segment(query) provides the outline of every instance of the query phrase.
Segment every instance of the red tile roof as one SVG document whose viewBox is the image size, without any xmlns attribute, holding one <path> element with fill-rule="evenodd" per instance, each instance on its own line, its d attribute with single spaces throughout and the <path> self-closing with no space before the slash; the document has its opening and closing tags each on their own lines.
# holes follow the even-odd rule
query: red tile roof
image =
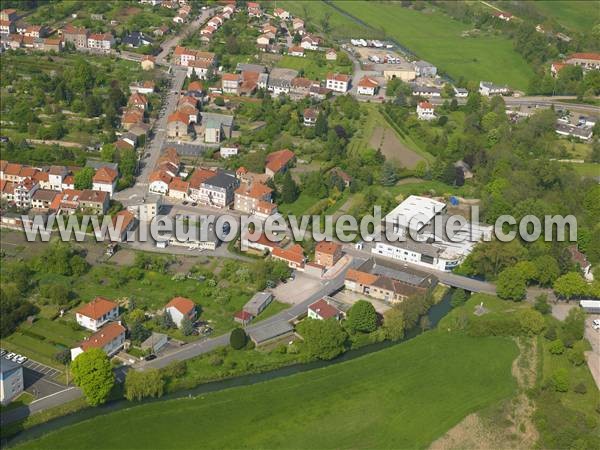
<svg viewBox="0 0 600 450">
<path fill-rule="evenodd" d="M 426 101 L 419 102 L 419 107 L 425 109 L 433 109 L 433 105 L 430 103 Z"/>
<path fill-rule="evenodd" d="M 337 308 L 330 304 L 324 299 L 320 299 L 314 303 L 309 306 L 308 308 L 318 314 L 321 318 L 325 319 L 334 318 L 338 316 L 341 312 Z"/>
<path fill-rule="evenodd" d="M 192 174 L 189 179 L 190 187 L 196 189 L 198 189 L 203 182 L 215 175 L 215 172 L 211 170 L 200 168 L 196 168 Z"/>
<path fill-rule="evenodd" d="M 266 156 L 266 167 L 275 173 L 279 172 L 291 162 L 295 157 L 295 153 L 288 149 L 284 149 L 272 153 Z"/>
<path fill-rule="evenodd" d="M 272 189 L 260 182 L 256 182 L 249 185 L 246 183 L 241 184 L 239 188 L 234 192 L 237 194 L 256 199 L 260 199 L 271 193 L 272 193 Z"/>
<path fill-rule="evenodd" d="M 97 320 L 112 310 L 118 307 L 118 304 L 105 298 L 101 297 L 96 297 L 95 299 L 85 305 L 76 312 L 79 314 L 88 317 L 92 319 Z"/>
<path fill-rule="evenodd" d="M 171 182 L 172 178 L 169 174 L 162 170 L 155 170 L 150 174 L 149 181 L 151 183 L 157 181 L 161 181 L 167 184 Z"/>
<path fill-rule="evenodd" d="M 187 298 L 181 297 L 175 297 L 169 301 L 165 307 L 165 309 L 172 307 L 176 308 L 180 312 L 184 315 L 189 314 L 195 307 L 195 303 L 191 300 Z"/>
<path fill-rule="evenodd" d="M 357 282 L 363 285 L 370 285 L 377 280 L 377 276 L 373 274 L 356 270 L 354 269 L 349 269 L 346 274 L 345 279 L 351 281 Z"/>
<path fill-rule="evenodd" d="M 111 168 L 107 167 L 102 167 L 98 169 L 94 175 L 93 180 L 94 183 L 112 184 L 116 179 L 118 175 L 117 171 Z"/>
<path fill-rule="evenodd" d="M 247 321 L 251 320 L 254 316 L 248 312 L 243 310 L 242 310 L 235 313 L 234 316 L 236 318 L 243 321 Z"/>
<path fill-rule="evenodd" d="M 587 52 L 589 53 L 576 53 L 572 54 L 567 58 L 568 60 L 573 59 L 588 59 L 593 60 L 600 61 L 600 53 L 593 53 Z"/>
<path fill-rule="evenodd" d="M 340 248 L 341 250 L 341 245 L 337 243 L 329 241 L 320 241 L 316 246 L 315 251 L 318 252 L 327 254 L 332 255 L 336 253 Z"/>
<path fill-rule="evenodd" d="M 379 86 L 378 82 L 375 80 L 366 76 L 361 78 L 358 84 L 358 86 L 368 88 L 375 88 Z"/>
<path fill-rule="evenodd" d="M 126 332 L 126 328 L 116 322 L 110 322 L 104 326 L 99 330 L 81 343 L 81 348 L 85 351 L 91 348 L 104 348 L 108 344 Z"/>
<path fill-rule="evenodd" d="M 183 192 L 187 193 L 189 189 L 190 185 L 190 183 L 183 180 L 179 177 L 174 177 L 169 184 L 169 190 Z"/>
<path fill-rule="evenodd" d="M 298 244 L 295 244 L 290 247 L 286 249 L 284 249 L 277 247 L 273 248 L 272 253 L 273 256 L 287 261 L 292 262 L 298 265 L 302 265 L 304 262 L 304 252 L 302 247 Z"/>
<path fill-rule="evenodd" d="M 327 80 L 333 80 L 341 82 L 347 82 L 350 80 L 350 76 L 345 74 L 334 73 L 331 73 L 327 74 Z"/>
<path fill-rule="evenodd" d="M 180 111 L 176 111 L 168 116 L 168 121 L 169 123 L 176 122 L 181 122 L 187 125 L 189 124 L 189 115 L 184 113 Z"/>
</svg>

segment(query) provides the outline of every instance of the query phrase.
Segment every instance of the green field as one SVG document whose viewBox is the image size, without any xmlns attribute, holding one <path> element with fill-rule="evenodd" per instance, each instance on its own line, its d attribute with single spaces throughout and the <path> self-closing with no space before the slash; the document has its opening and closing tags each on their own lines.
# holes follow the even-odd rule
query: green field
<svg viewBox="0 0 600 450">
<path fill-rule="evenodd" d="M 549 1 L 544 0 L 540 1 L 530 2 L 541 14 L 550 19 L 556 20 L 561 25 L 572 30 L 581 32 L 591 30 L 594 26 L 600 22 L 600 7 L 596 1 L 555 0 Z"/>
<path fill-rule="evenodd" d="M 190 399 L 173 400 L 140 406 L 100 416 L 46 435 L 40 439 L 23 444 L 23 448 L 99 449 L 104 448 L 153 449 L 205 447 L 214 448 L 424 448 L 468 414 L 513 395 L 516 385 L 511 373 L 511 364 L 519 350 L 509 339 L 495 338 L 476 339 L 434 330 L 405 343 L 347 362 L 246 387 L 235 388 Z"/>
<path fill-rule="evenodd" d="M 421 58 L 429 61 L 456 79 L 460 77 L 476 81 L 485 80 L 508 85 L 517 89 L 525 90 L 533 72 L 524 59 L 514 50 L 512 42 L 508 39 L 500 36 L 484 35 L 473 37 L 462 37 L 463 32 L 468 31 L 470 27 L 447 16 L 438 11 L 429 9 L 423 12 L 401 7 L 397 4 L 378 3 L 374 5 L 364 1 L 333 1 L 335 5 L 374 28 L 384 30 L 387 35 L 395 39 Z"/>
<path fill-rule="evenodd" d="M 293 69 L 301 72 L 304 77 L 313 80 L 324 80 L 328 72 L 351 73 L 352 66 L 341 66 L 331 62 L 326 62 L 323 54 L 307 51 L 305 57 L 298 57 L 286 55 L 277 63 L 277 67 L 284 68 Z"/>
</svg>

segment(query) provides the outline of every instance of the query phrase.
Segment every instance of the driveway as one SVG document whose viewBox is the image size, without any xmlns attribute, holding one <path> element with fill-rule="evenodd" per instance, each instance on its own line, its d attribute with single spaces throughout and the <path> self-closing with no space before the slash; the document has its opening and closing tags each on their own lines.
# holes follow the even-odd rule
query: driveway
<svg viewBox="0 0 600 450">
<path fill-rule="evenodd" d="M 273 294 L 278 301 L 294 305 L 299 304 L 306 300 L 306 298 L 323 288 L 323 283 L 319 279 L 311 277 L 303 273 L 295 272 L 295 279 L 286 283 L 282 283 L 272 290 Z"/>
</svg>

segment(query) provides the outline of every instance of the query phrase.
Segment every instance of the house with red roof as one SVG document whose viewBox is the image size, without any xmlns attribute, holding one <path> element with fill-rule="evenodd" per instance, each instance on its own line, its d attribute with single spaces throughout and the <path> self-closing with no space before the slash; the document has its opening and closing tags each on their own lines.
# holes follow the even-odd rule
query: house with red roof
<svg viewBox="0 0 600 450">
<path fill-rule="evenodd" d="M 163 170 L 155 170 L 150 174 L 149 181 L 149 191 L 154 193 L 163 194 L 167 194 L 169 190 L 169 186 L 171 182 L 173 177 Z"/>
<path fill-rule="evenodd" d="M 326 320 L 328 319 L 341 320 L 345 314 L 341 311 L 330 302 L 323 298 L 308 306 L 307 314 L 308 318 L 319 320 Z"/>
<path fill-rule="evenodd" d="M 565 63 L 571 65 L 581 66 L 585 70 L 600 70 L 600 53 L 595 53 L 589 52 L 587 53 L 575 53 L 570 55 L 566 58 Z"/>
<path fill-rule="evenodd" d="M 125 344 L 126 328 L 118 322 L 110 322 L 89 337 L 85 339 L 81 342 L 79 347 L 71 349 L 71 359 L 73 360 L 80 354 L 93 348 L 97 348 L 102 350 L 110 357 L 117 353 Z"/>
<path fill-rule="evenodd" d="M 168 116 L 167 125 L 167 136 L 174 139 L 179 140 L 190 140 L 192 137 L 192 131 L 190 125 L 190 116 L 182 111 L 176 111 Z"/>
<path fill-rule="evenodd" d="M 431 120 L 435 119 L 435 111 L 434 107 L 430 102 L 426 101 L 420 101 L 417 106 L 417 115 L 420 120 Z"/>
<path fill-rule="evenodd" d="M 188 198 L 190 186 L 190 183 L 181 179 L 180 177 L 174 177 L 169 184 L 168 190 L 168 194 L 170 198 L 171 197 L 182 200 L 186 200 Z"/>
<path fill-rule="evenodd" d="M 295 244 L 285 249 L 278 247 L 273 248 L 271 254 L 272 258 L 285 262 L 290 268 L 298 270 L 303 270 L 304 268 L 305 258 L 303 248 L 299 244 Z"/>
<path fill-rule="evenodd" d="M 104 166 L 97 170 L 93 177 L 93 184 L 92 189 L 96 191 L 100 191 L 107 192 L 112 196 L 116 190 L 117 181 L 118 177 L 118 172 L 110 167 Z"/>
<path fill-rule="evenodd" d="M 265 174 L 269 177 L 273 177 L 277 173 L 281 173 L 286 171 L 290 165 L 294 162 L 296 157 L 294 152 L 288 149 L 284 149 L 271 153 L 266 157 Z"/>
<path fill-rule="evenodd" d="M 376 94 L 379 88 L 379 83 L 374 79 L 367 76 L 363 76 L 359 81 L 357 89 L 357 93 L 360 95 L 367 95 L 372 96 Z"/>
<path fill-rule="evenodd" d="M 234 314 L 234 320 L 235 322 L 240 324 L 243 326 L 245 326 L 249 324 L 253 318 L 252 314 L 246 311 L 242 310 L 240 310 Z"/>
<path fill-rule="evenodd" d="M 256 211 L 259 201 L 271 202 L 272 189 L 260 182 L 254 182 L 252 183 L 241 183 L 240 187 L 235 191 L 234 200 L 234 209 L 248 214 L 252 214 Z"/>
<path fill-rule="evenodd" d="M 120 211 L 112 217 L 112 221 L 114 229 L 118 233 L 117 242 L 125 242 L 127 239 L 127 233 L 133 230 L 137 224 L 137 220 L 134 214 L 128 210 Z"/>
<path fill-rule="evenodd" d="M 338 260 L 342 257 L 342 246 L 337 243 L 329 241 L 321 241 L 316 245 L 315 252 L 315 262 L 320 265 L 329 268 L 336 264 Z"/>
<path fill-rule="evenodd" d="M 336 92 L 344 93 L 348 91 L 350 80 L 351 79 L 349 75 L 337 73 L 328 73 L 326 79 L 326 88 L 332 90 Z"/>
<path fill-rule="evenodd" d="M 167 303 L 164 309 L 165 313 L 169 313 L 172 319 L 176 326 L 180 328 L 183 321 L 186 317 L 193 321 L 196 315 L 196 307 L 195 303 L 191 300 L 187 298 L 181 297 L 175 297 Z"/>
<path fill-rule="evenodd" d="M 97 297 L 76 311 L 76 320 L 79 325 L 92 331 L 96 331 L 102 327 L 106 323 L 112 320 L 116 320 L 119 315 L 119 307 L 117 303 L 102 297 Z"/>
</svg>

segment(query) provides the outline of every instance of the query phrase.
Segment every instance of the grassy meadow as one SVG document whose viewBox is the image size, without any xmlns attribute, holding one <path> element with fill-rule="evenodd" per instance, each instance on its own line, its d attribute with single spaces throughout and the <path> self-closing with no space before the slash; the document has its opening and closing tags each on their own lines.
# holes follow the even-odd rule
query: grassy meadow
<svg viewBox="0 0 600 450">
<path fill-rule="evenodd" d="M 199 440 L 213 448 L 424 448 L 468 414 L 512 395 L 516 385 L 511 373 L 511 364 L 519 351 L 511 340 L 502 338 L 475 339 L 434 330 L 405 343 L 346 362 L 250 386 L 235 388 L 190 399 L 175 400 L 144 405 L 101 416 L 48 434 L 41 438 L 24 444 L 22 448 L 34 449 L 51 448 L 72 449 L 121 448 L 189 448 L 198 445 Z M 159 427 L 147 427 L 153 423 L 160 423 Z M 306 432 L 318 429 L 325 432 Z"/>
</svg>

